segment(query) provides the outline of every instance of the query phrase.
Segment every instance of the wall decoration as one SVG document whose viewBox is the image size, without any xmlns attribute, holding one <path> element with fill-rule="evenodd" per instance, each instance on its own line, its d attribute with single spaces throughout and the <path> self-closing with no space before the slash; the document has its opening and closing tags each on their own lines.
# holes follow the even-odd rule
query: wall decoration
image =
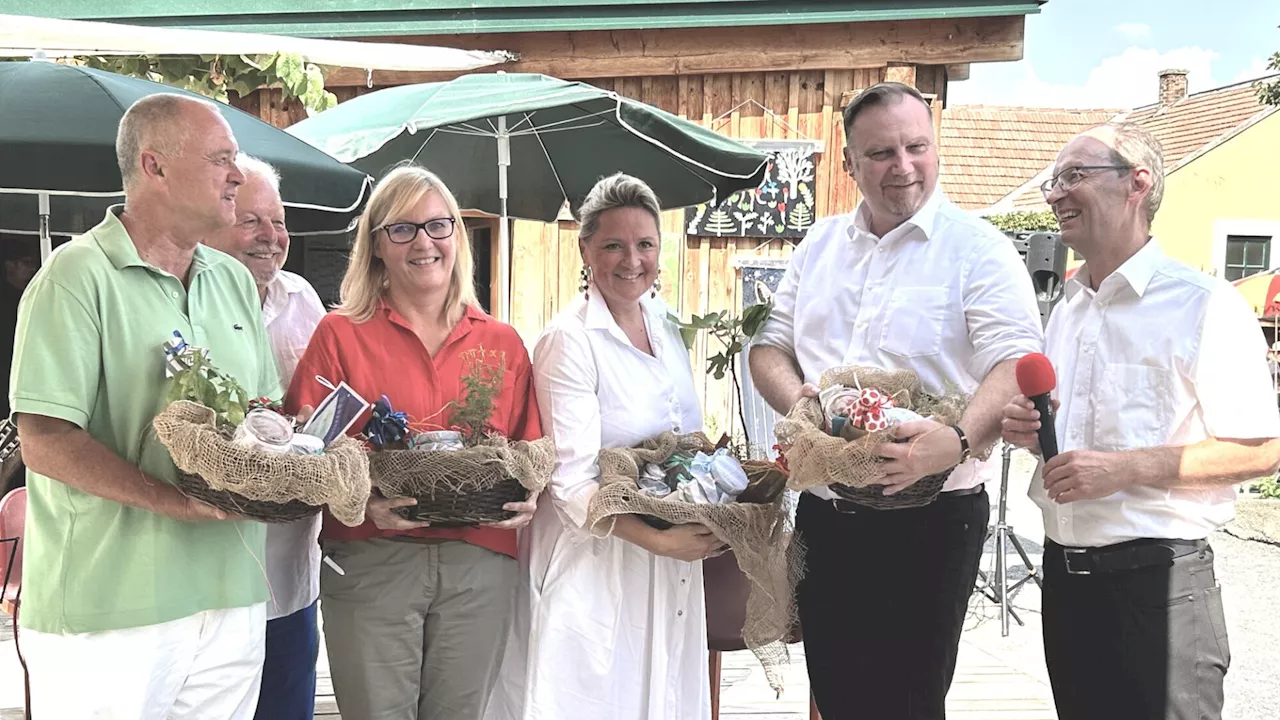
<svg viewBox="0 0 1280 720">
<path fill-rule="evenodd" d="M 713 208 L 705 204 L 687 208 L 685 216 L 686 234 L 700 236 L 726 236 L 780 238 L 802 238 L 815 221 L 814 195 L 815 145 L 811 142 L 768 141 L 754 144 L 759 148 L 772 150 L 774 154 L 762 183 L 756 188 L 735 193 Z"/>
</svg>

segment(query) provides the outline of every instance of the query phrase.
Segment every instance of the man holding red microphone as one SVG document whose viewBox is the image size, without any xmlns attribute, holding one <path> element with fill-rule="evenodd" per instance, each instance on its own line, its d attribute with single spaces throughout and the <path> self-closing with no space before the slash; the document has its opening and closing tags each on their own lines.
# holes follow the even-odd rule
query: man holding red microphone
<svg viewBox="0 0 1280 720">
<path fill-rule="evenodd" d="M 1004 409 L 1003 439 L 1036 452 L 1047 447 L 1042 480 L 1033 480 L 1029 494 L 1043 511 L 1047 539 L 1044 558 L 1043 620 L 1046 660 L 1060 720 L 1220 718 L 1229 653 L 1221 597 L 1207 536 L 1233 517 L 1234 483 L 1275 473 L 1280 462 L 1280 421 L 1267 373 L 1264 339 L 1246 302 L 1229 284 L 1167 258 L 1149 231 L 1163 192 L 1163 162 L 1158 141 L 1136 126 L 1109 124 L 1088 129 L 1066 145 L 1042 190 L 1060 222 L 1062 241 L 1087 261 L 1067 284 L 1066 298 L 1053 312 L 1046 331 L 1046 355 L 1025 357 L 1019 366 L 1020 394 Z M 1059 382 L 1053 401 L 1057 417 L 1044 417 L 1027 397 L 1052 390 L 1055 369 Z"/>
</svg>

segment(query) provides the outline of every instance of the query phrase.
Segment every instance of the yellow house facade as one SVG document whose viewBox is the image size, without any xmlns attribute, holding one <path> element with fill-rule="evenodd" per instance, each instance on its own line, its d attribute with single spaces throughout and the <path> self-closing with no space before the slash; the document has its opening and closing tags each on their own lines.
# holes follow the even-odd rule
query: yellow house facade
<svg viewBox="0 0 1280 720">
<path fill-rule="evenodd" d="M 1233 280 L 1248 274 L 1280 268 L 1280 177 L 1280 112 L 1270 111 L 1204 151 L 1183 161 L 1167 176 L 1164 201 L 1153 225 L 1153 233 L 1170 255 L 1192 267 Z"/>
</svg>

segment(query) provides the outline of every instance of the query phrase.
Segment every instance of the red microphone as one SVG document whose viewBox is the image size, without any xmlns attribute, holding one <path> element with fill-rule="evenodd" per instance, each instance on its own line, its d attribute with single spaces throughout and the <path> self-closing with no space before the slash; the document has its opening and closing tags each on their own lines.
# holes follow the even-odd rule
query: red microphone
<svg viewBox="0 0 1280 720">
<path fill-rule="evenodd" d="M 1042 456 L 1046 462 L 1058 454 L 1058 449 L 1054 424 L 1054 416 L 1050 394 L 1056 385 L 1056 375 L 1050 360 L 1042 353 L 1031 353 L 1019 359 L 1016 365 L 1015 373 L 1020 392 L 1031 401 L 1040 415 L 1040 425 L 1038 436 Z"/>
</svg>

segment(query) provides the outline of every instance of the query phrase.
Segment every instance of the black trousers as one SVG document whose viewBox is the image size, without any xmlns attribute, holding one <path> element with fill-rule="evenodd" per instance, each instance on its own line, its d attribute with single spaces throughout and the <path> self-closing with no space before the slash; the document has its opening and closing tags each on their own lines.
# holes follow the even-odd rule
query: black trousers
<svg viewBox="0 0 1280 720">
<path fill-rule="evenodd" d="M 945 699 L 954 673 L 958 647 L 969 596 L 976 578 L 990 510 L 986 491 L 959 497 L 940 496 L 933 504 L 920 508 L 886 511 L 867 509 L 843 514 L 829 502 L 805 492 L 797 509 L 797 530 L 806 548 L 806 572 L 798 588 L 798 608 L 803 629 L 807 665 L 813 693 L 823 720 L 942 720 L 945 716 Z"/>
<path fill-rule="evenodd" d="M 1103 574 L 1067 574 L 1061 546 L 1046 541 L 1043 596 L 1043 630 L 1046 659 L 1059 720 L 1219 720 L 1223 705 L 1223 682 L 1230 659 L 1221 594 L 1214 573 L 1212 548 L 1185 555 L 1165 564 Z"/>
</svg>

